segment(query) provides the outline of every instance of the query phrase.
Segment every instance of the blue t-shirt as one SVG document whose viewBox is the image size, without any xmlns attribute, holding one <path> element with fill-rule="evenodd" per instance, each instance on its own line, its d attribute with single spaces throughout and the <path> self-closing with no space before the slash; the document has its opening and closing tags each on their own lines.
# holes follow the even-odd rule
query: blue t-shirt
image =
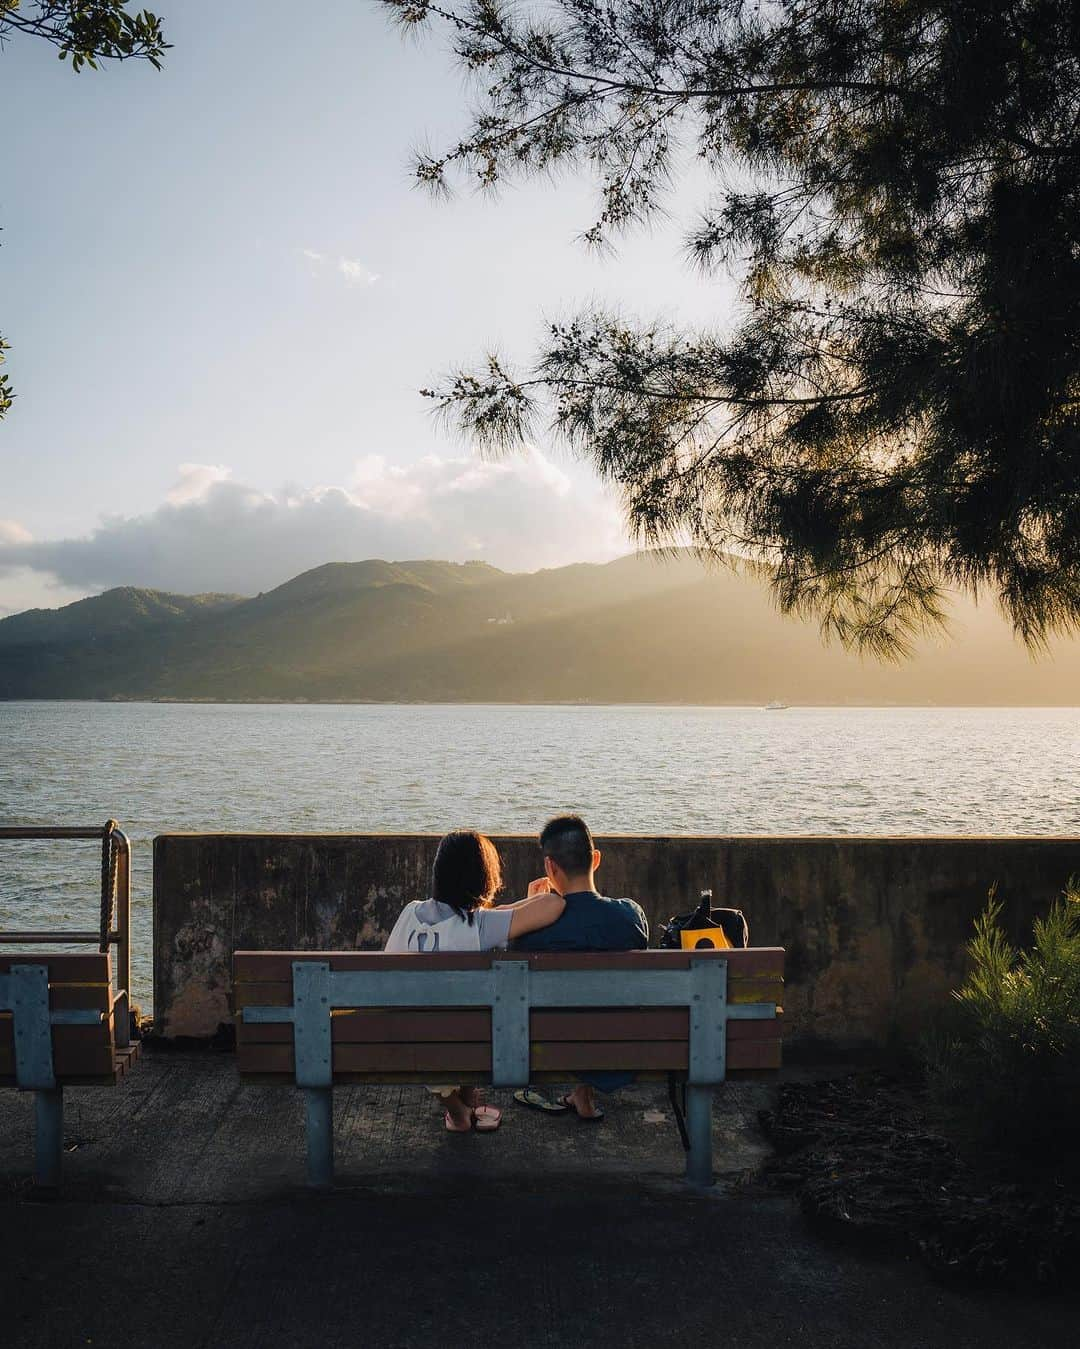
<svg viewBox="0 0 1080 1349">
<path fill-rule="evenodd" d="M 647 919 L 640 905 L 628 898 L 614 899 L 603 897 L 594 891 L 566 893 L 564 913 L 550 926 L 524 935 L 512 944 L 517 951 L 560 952 L 578 951 L 593 952 L 638 950 L 647 948 L 649 936 Z"/>
</svg>

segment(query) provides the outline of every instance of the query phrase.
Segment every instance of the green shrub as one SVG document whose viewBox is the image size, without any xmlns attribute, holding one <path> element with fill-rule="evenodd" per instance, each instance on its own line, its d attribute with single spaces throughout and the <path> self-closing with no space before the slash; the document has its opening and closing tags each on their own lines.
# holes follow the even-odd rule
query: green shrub
<svg viewBox="0 0 1080 1349">
<path fill-rule="evenodd" d="M 974 938 L 969 945 L 971 972 L 955 996 L 954 1015 L 928 1051 L 929 1088 L 944 1110 L 969 1137 L 990 1146 L 1028 1155 L 1035 1162 L 1060 1160 L 1075 1142 L 1080 1110 L 1080 894 L 1074 881 L 1045 918 L 1035 921 L 1033 947 L 1019 952 L 1009 943 L 1000 923 L 1001 906 L 992 895 L 987 909 L 976 921 Z"/>
</svg>

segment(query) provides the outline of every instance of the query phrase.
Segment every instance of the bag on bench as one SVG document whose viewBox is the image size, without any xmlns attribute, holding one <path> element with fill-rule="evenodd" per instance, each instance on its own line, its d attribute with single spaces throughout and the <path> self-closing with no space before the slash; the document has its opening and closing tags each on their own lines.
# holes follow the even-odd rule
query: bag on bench
<svg viewBox="0 0 1080 1349">
<path fill-rule="evenodd" d="M 730 908 L 713 908 L 712 903 L 713 893 L 711 889 L 702 890 L 698 908 L 690 913 L 674 916 L 662 927 L 658 945 L 663 949 L 691 949 L 710 946 L 742 949 L 749 946 L 749 925 L 742 910 Z M 688 1152 L 690 1145 L 685 1119 L 686 1094 L 685 1083 L 680 1083 L 676 1074 L 668 1073 L 668 1095 L 683 1146 Z M 718 939 L 710 940 L 710 933 L 716 933 Z"/>
<path fill-rule="evenodd" d="M 712 906 L 713 891 L 703 890 L 698 908 L 691 913 L 674 916 L 662 927 L 658 946 L 663 949 L 693 949 L 697 947 L 715 946 L 742 949 L 750 945 L 749 925 L 743 912 L 737 909 Z M 717 932 L 722 939 L 710 940 L 709 931 Z M 702 934 L 696 940 L 693 934 Z"/>
</svg>

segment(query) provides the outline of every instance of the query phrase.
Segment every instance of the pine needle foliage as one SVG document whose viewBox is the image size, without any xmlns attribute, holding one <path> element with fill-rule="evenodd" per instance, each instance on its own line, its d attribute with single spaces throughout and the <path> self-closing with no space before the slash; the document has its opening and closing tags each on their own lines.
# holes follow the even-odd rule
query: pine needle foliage
<svg viewBox="0 0 1080 1349">
<path fill-rule="evenodd" d="M 421 0 L 383 0 L 404 28 L 436 27 L 476 86 L 475 114 L 461 138 L 416 162 L 417 179 L 442 193 L 459 181 L 490 190 L 509 179 L 574 167 L 595 178 L 600 204 L 584 238 L 603 247 L 664 209 L 667 190 L 689 152 L 711 173 L 716 193 L 686 230 L 687 254 L 705 275 L 729 267 L 741 281 L 741 309 L 702 333 L 592 310 L 549 329 L 534 362 L 518 371 L 494 356 L 428 391 L 471 438 L 503 452 L 547 424 L 622 494 L 631 528 L 648 545 L 686 539 L 718 558 L 736 554 L 761 565 L 783 610 L 816 615 L 825 635 L 884 657 L 904 657 L 920 633 L 941 626 L 947 590 L 994 595 L 1029 648 L 1080 625 L 1080 8 L 1071 0 L 563 0 L 520 5 L 484 0 L 441 6 Z"/>
<path fill-rule="evenodd" d="M 1001 925 L 1001 905 L 993 898 L 977 922 L 969 950 L 972 969 L 956 995 L 956 1022 L 935 1044 L 929 1057 L 929 1081 L 935 1096 L 968 1134 L 996 1146 L 1051 1160 L 1074 1147 L 1080 1099 L 1080 892 L 1073 883 L 1068 893 L 1034 924 L 1033 946 L 1020 952 L 1011 945 Z"/>
</svg>

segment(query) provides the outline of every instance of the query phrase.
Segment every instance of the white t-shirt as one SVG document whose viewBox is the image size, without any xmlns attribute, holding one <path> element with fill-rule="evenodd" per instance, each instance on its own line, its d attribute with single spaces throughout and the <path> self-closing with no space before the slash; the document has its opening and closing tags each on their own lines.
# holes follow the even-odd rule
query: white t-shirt
<svg viewBox="0 0 1080 1349">
<path fill-rule="evenodd" d="M 407 954 L 441 952 L 474 952 L 504 948 L 509 944 L 513 910 L 509 908 L 483 908 L 472 911 L 471 921 L 449 905 L 429 899 L 411 902 L 403 909 L 384 947 L 385 952 Z"/>
</svg>

